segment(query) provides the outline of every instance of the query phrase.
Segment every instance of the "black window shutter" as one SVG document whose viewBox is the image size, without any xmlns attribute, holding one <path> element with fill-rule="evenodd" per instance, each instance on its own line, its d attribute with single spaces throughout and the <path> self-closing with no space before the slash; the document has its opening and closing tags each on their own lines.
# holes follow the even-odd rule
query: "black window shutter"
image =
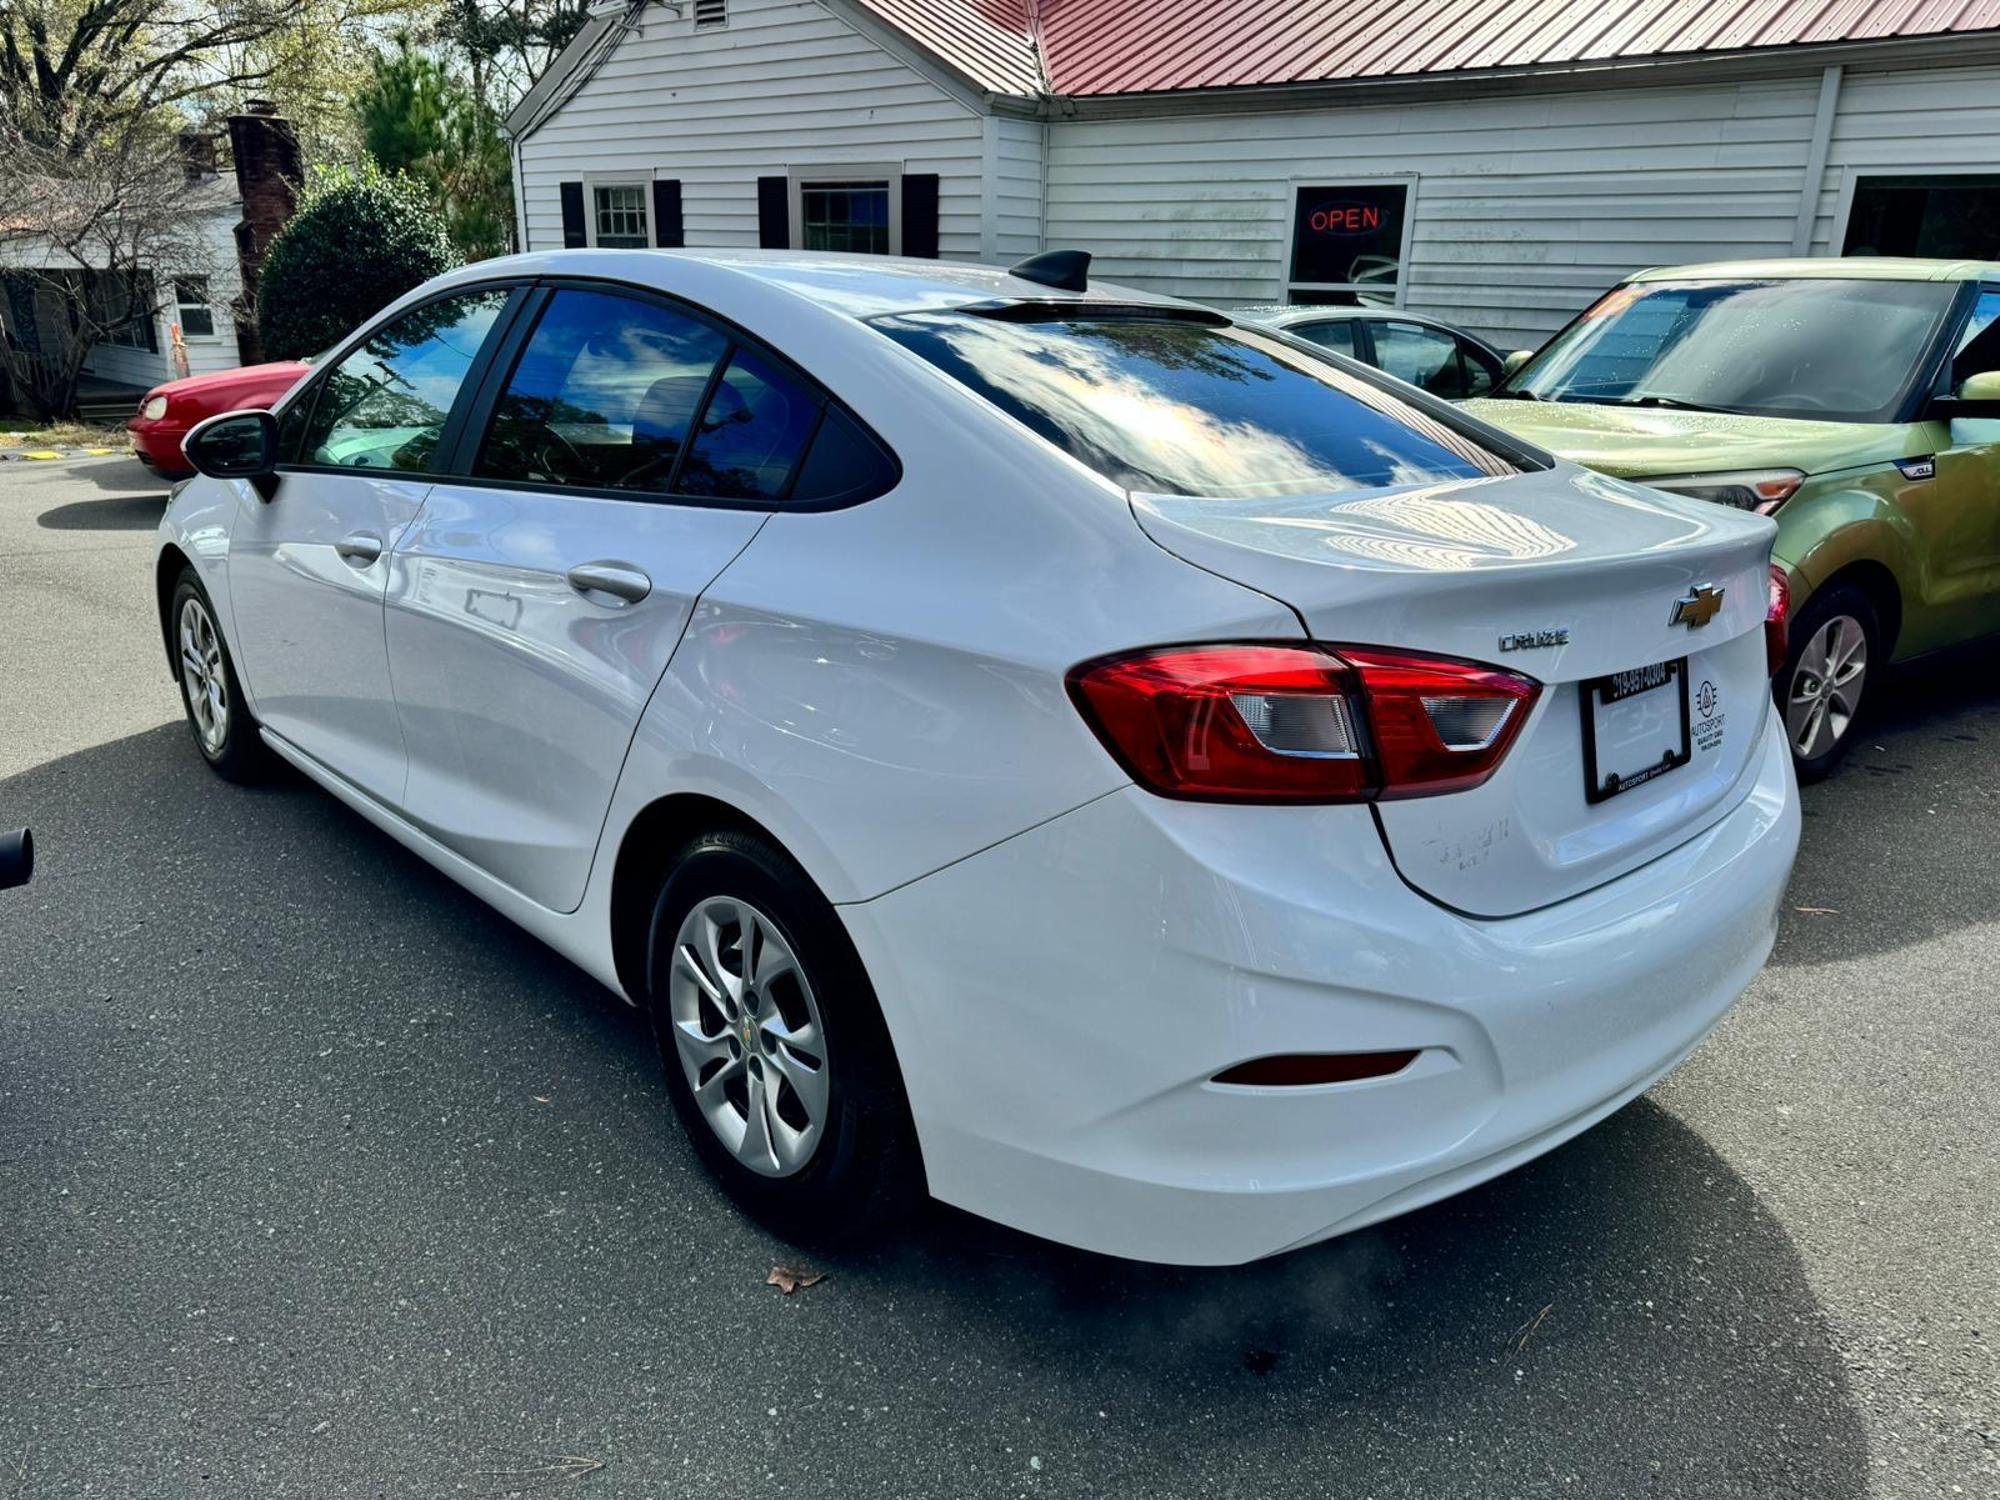
<svg viewBox="0 0 2000 1500">
<path fill-rule="evenodd" d="M 937 258 L 939 254 L 939 175 L 934 173 L 904 175 L 901 180 L 902 242 L 901 254 L 921 258 Z"/>
<path fill-rule="evenodd" d="M 760 248 L 789 249 L 791 242 L 789 220 L 789 182 L 786 176 L 760 176 L 757 180 L 757 192 Z"/>
<path fill-rule="evenodd" d="M 563 243 L 565 248 L 584 248 L 588 242 L 586 227 L 583 184 L 579 182 L 561 182 L 559 186 L 563 225 Z"/>
<path fill-rule="evenodd" d="M 679 248 L 685 245 L 682 213 L 681 182 L 677 179 L 655 179 L 652 184 L 655 246 L 661 248 Z"/>
</svg>

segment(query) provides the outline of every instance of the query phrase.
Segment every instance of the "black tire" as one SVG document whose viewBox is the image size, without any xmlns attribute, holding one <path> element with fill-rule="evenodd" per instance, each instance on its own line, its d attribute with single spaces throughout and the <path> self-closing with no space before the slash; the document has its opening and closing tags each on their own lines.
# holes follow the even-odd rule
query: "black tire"
<svg viewBox="0 0 2000 1500">
<path fill-rule="evenodd" d="M 1804 784 L 1821 780 L 1835 768 L 1856 738 L 1875 683 L 1885 665 L 1879 618 L 1869 594 L 1853 584 L 1837 584 L 1813 594 L 1788 626 L 1788 654 L 1783 668 L 1773 682 L 1773 693 L 1793 756 L 1798 779 Z M 1862 672 L 1846 680 L 1840 692 L 1814 721 L 1810 715 L 1815 698 L 1826 695 L 1824 675 L 1816 670 L 1828 628 L 1844 620 L 1859 628 L 1863 645 Z M 1799 739 L 1804 727 L 1817 721 L 1819 727 L 1803 751 Z M 1842 703 L 1848 708 L 1844 716 L 1837 710 Z"/>
<path fill-rule="evenodd" d="M 683 1126 L 708 1170 L 742 1209 L 789 1239 L 805 1244 L 837 1245 L 874 1238 L 906 1215 L 924 1197 L 921 1163 L 893 1049 L 868 977 L 834 909 L 793 861 L 763 837 L 743 831 L 721 830 L 698 836 L 679 853 L 656 900 L 648 940 L 647 996 L 670 1096 Z M 706 901 L 725 898 L 746 903 L 775 927 L 808 982 L 821 1033 L 827 1097 L 817 1141 L 802 1164 L 784 1175 L 765 1175 L 744 1164 L 703 1113 L 676 1040 L 670 988 L 677 941 L 690 914 Z M 749 1071 L 753 1059 L 732 1041 L 729 1048 Z M 721 1009 L 713 1009 L 719 1035 L 731 1029 Z M 714 1063 L 707 1077 L 736 1065 Z M 748 1105 L 731 1104 L 747 1121 Z M 738 932 L 737 968 L 743 967 Z"/>
<path fill-rule="evenodd" d="M 231 782 L 246 784 L 263 780 L 271 768 L 271 754 L 247 705 L 213 605 L 192 569 L 183 570 L 171 598 L 166 624 L 174 658 L 174 668 L 190 730 L 198 749 L 213 770 Z M 197 607 L 212 632 L 213 652 L 201 652 L 220 672 L 226 712 L 219 738 L 210 734 L 196 708 L 189 670 L 182 665 L 189 644 L 185 638 L 189 621 L 187 612 L 190 605 Z"/>
</svg>

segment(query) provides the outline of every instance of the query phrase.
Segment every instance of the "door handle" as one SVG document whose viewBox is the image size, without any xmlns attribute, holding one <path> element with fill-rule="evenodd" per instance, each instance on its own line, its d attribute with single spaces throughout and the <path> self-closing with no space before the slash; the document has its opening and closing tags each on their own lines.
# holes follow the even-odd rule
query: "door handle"
<svg viewBox="0 0 2000 1500">
<path fill-rule="evenodd" d="M 364 567 L 370 565 L 380 557 L 384 544 L 381 538 L 366 532 L 354 532 L 334 543 L 334 549 L 341 558 Z"/>
<path fill-rule="evenodd" d="M 647 597 L 652 590 L 652 581 L 646 573 L 630 564 L 610 561 L 582 563 L 569 569 L 566 575 L 568 583 L 579 592 L 606 592 L 628 602 L 636 603 Z"/>
</svg>

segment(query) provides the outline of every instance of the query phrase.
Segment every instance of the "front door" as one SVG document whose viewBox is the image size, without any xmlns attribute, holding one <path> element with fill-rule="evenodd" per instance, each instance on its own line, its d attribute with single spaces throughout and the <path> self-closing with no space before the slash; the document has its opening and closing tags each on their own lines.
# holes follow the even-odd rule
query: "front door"
<svg viewBox="0 0 2000 1500">
<path fill-rule="evenodd" d="M 405 812 L 432 836 L 542 906 L 568 912 L 580 903 L 613 791 L 633 734 L 704 589 L 750 541 L 767 515 L 757 502 L 781 500 L 820 416 L 820 397 L 796 375 L 695 314 L 659 300 L 583 287 L 554 289 L 498 395 L 466 477 L 437 484 L 420 519 L 396 547 L 387 605 L 387 645 L 410 767 Z"/>
<path fill-rule="evenodd" d="M 2000 631 L 2000 419 L 1969 417 L 1943 424 L 1944 442 L 1935 455 L 1936 506 L 1929 531 L 1929 569 L 1939 621 L 1946 631 L 1940 643 Z M 1948 382 L 1953 391 L 1972 375 L 2000 370 L 2000 288 L 1983 288 L 1979 294 L 1952 361 Z"/>
<path fill-rule="evenodd" d="M 285 407 L 286 464 L 268 502 L 244 483 L 230 540 L 231 609 L 239 662 L 258 717 L 266 727 L 371 794 L 394 805 L 402 793 L 406 764 L 390 683 L 383 628 L 383 599 L 392 551 L 423 505 L 443 430 L 479 349 L 508 302 L 509 290 L 493 287 L 425 303 L 379 329 Z"/>
</svg>

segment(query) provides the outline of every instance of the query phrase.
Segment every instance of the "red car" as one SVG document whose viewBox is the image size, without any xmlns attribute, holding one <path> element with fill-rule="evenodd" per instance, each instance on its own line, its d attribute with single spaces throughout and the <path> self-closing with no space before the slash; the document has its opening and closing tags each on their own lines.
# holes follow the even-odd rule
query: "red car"
<svg viewBox="0 0 2000 1500">
<path fill-rule="evenodd" d="M 165 383 L 148 391 L 137 412 L 126 424 L 136 458 L 163 478 L 180 478 L 193 473 L 181 450 L 187 430 L 206 418 L 227 411 L 270 407 L 312 367 L 307 361 L 281 361 L 200 375 Z"/>
</svg>

